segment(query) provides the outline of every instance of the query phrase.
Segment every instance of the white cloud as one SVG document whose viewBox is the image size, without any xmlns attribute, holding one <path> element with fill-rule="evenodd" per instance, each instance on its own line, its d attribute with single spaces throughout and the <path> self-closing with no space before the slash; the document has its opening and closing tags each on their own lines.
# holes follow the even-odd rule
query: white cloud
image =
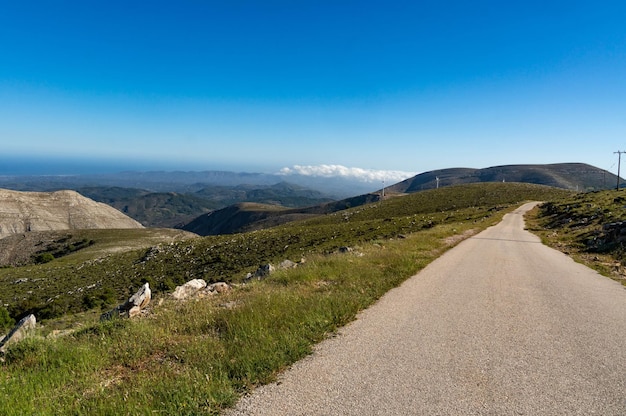
<svg viewBox="0 0 626 416">
<path fill-rule="evenodd" d="M 366 182 L 380 182 L 384 181 L 388 183 L 398 182 L 416 175 L 416 173 L 410 172 L 386 170 L 376 170 L 351 167 L 347 167 L 340 165 L 309 165 L 307 166 L 295 165 L 292 167 L 286 167 L 281 169 L 279 174 L 284 175 L 299 175 L 317 177 L 339 177 L 357 179 Z"/>
</svg>

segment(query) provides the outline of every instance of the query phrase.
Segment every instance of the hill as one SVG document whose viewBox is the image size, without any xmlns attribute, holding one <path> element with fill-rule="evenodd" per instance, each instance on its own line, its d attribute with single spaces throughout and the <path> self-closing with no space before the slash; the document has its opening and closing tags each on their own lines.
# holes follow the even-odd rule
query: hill
<svg viewBox="0 0 626 416">
<path fill-rule="evenodd" d="M 240 185 L 232 187 L 217 186 L 207 187 L 194 193 L 195 196 L 201 197 L 211 201 L 220 208 L 242 202 L 249 202 L 274 205 L 279 205 L 285 207 L 301 207 L 310 206 L 332 201 L 333 199 L 326 195 L 318 191 L 287 182 L 281 182 L 268 186 L 252 185 Z"/>
<path fill-rule="evenodd" d="M 271 227 L 316 216 L 335 212 L 373 202 L 378 201 L 380 197 L 378 194 L 368 194 L 337 201 L 330 202 L 303 208 L 288 209 L 278 205 L 247 203 L 237 204 L 200 216 L 182 227 L 182 229 L 204 236 L 247 232 Z"/>
<path fill-rule="evenodd" d="M 482 169 L 460 168 L 441 169 L 423 173 L 391 186 L 386 189 L 388 193 L 409 193 L 446 186 L 470 183 L 489 182 L 510 182 L 531 183 L 573 190 L 586 191 L 612 188 L 616 185 L 617 177 L 607 171 L 582 163 L 564 163 L 560 164 L 534 165 L 507 165 L 491 167 Z"/>
<path fill-rule="evenodd" d="M 211 201 L 193 194 L 184 194 L 173 192 L 153 192 L 141 189 L 116 187 L 86 187 L 76 190 L 81 194 L 99 202 L 106 203 L 148 227 L 158 227 L 173 228 L 181 226 L 202 214 L 220 207 Z"/>
<path fill-rule="evenodd" d="M 0 189 L 0 238 L 15 234 L 37 231 L 116 228 L 142 228 L 141 224 L 108 205 L 96 202 L 73 191 L 60 191 L 48 193 L 40 192 L 23 192 Z"/>
</svg>

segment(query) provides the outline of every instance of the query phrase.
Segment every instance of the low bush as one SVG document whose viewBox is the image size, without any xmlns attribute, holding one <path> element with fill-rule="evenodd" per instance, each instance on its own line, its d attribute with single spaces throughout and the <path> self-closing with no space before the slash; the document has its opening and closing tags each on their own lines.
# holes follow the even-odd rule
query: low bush
<svg viewBox="0 0 626 416">
<path fill-rule="evenodd" d="M 0 333 L 10 328 L 15 324 L 15 320 L 14 319 L 10 317 L 9 312 L 2 306 L 0 306 Z"/>
</svg>

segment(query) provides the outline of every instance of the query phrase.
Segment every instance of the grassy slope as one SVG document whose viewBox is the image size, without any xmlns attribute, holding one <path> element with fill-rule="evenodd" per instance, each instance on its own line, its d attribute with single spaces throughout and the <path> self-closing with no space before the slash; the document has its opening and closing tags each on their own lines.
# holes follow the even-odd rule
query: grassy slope
<svg viewBox="0 0 626 416">
<path fill-rule="evenodd" d="M 544 205 L 536 209 L 534 213 L 529 216 L 529 228 L 540 236 L 545 244 L 571 255 L 575 260 L 585 264 L 614 279 L 626 285 L 626 272 L 623 266 L 626 262 L 626 248 L 623 234 L 607 232 L 603 225 L 626 221 L 626 191 L 605 191 L 580 194 Z"/>
<path fill-rule="evenodd" d="M 30 339 L 10 349 L 0 372 L 0 413 L 11 414 L 18 409 L 25 414 L 150 414 L 154 411 L 169 414 L 214 414 L 231 403 L 250 386 L 272 380 L 277 372 L 310 352 L 311 345 L 354 318 L 357 312 L 422 268 L 449 247 L 446 237 L 486 227 L 498 221 L 504 212 L 527 199 L 551 199 L 562 193 L 547 188 L 509 184 L 489 184 L 442 189 L 399 198 L 265 231 L 242 235 L 197 239 L 168 246 L 144 263 L 139 263 L 146 250 L 112 256 L 99 263 L 98 271 L 116 267 L 112 276 L 120 278 L 133 271 L 136 281 L 146 277 L 156 280 L 161 276 L 237 280 L 244 272 L 264 261 L 274 261 L 306 255 L 308 262 L 301 268 L 276 273 L 266 280 L 246 285 L 227 294 L 202 301 L 178 304 L 167 301 L 147 318 L 89 325 L 74 335 L 53 340 Z M 89 276 L 90 263 L 72 264 L 40 265 L 41 273 L 53 271 L 67 279 L 79 268 L 78 276 Z M 358 246 L 363 255 L 325 255 L 343 245 Z M 117 281 L 100 274 L 100 280 L 113 283 Z"/>
</svg>

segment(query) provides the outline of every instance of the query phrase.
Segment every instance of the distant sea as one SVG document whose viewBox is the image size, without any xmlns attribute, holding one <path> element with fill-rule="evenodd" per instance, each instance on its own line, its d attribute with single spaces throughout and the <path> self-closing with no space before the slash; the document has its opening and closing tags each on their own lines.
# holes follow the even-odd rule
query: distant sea
<svg viewBox="0 0 626 416">
<path fill-rule="evenodd" d="M 0 176 L 74 175 L 105 174 L 133 171 L 141 172 L 150 171 L 195 171 L 225 169 L 214 164 L 205 166 L 186 164 L 180 161 L 176 163 L 127 159 L 98 159 L 91 157 L 82 158 L 78 157 L 67 158 L 59 157 L 44 157 L 6 156 L 0 155 Z"/>
</svg>

